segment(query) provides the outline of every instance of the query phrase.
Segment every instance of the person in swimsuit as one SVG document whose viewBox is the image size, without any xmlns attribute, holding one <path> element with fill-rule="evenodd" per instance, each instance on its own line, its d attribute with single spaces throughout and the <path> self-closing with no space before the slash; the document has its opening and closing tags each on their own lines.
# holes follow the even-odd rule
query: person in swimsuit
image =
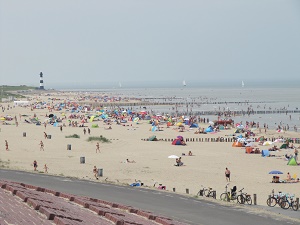
<svg viewBox="0 0 300 225">
<path fill-rule="evenodd" d="M 226 181 L 229 182 L 230 182 L 230 175 L 231 173 L 229 169 L 227 168 L 226 167 L 225 173 Z"/>
<path fill-rule="evenodd" d="M 96 154 L 97 152 L 98 150 L 100 154 L 99 142 L 97 142 L 96 147 Z"/>
<path fill-rule="evenodd" d="M 45 173 L 48 173 L 48 169 L 49 169 L 45 163 L 44 168 Z"/>
<path fill-rule="evenodd" d="M 41 140 L 39 146 L 40 144 L 40 151 L 43 150 L 44 152 L 44 145 L 42 141 Z"/>
<path fill-rule="evenodd" d="M 38 168 L 37 161 L 35 159 L 33 163 L 34 169 L 34 171 L 37 171 L 37 166 Z"/>
<path fill-rule="evenodd" d="M 94 166 L 93 171 L 95 177 L 98 181 L 98 170 L 96 166 Z"/>
<path fill-rule="evenodd" d="M 8 146 L 8 142 L 9 141 L 5 140 L 5 144 L 6 150 L 7 152 L 9 150 Z"/>
</svg>

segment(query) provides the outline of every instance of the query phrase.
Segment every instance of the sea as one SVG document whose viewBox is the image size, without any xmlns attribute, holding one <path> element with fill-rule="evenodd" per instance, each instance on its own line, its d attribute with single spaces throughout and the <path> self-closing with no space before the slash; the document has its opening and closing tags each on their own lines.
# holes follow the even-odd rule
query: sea
<svg viewBox="0 0 300 225">
<path fill-rule="evenodd" d="M 236 122 L 244 124 L 251 121 L 258 122 L 263 126 L 263 123 L 267 125 L 269 129 L 277 129 L 279 124 L 282 127 L 289 127 L 289 130 L 294 130 L 295 127 L 300 130 L 300 89 L 297 87 L 284 88 L 276 87 L 271 88 L 261 87 L 253 87 L 249 88 L 245 87 L 234 88 L 218 87 L 195 87 L 181 86 L 183 87 L 157 88 L 150 87 L 148 88 L 125 88 L 121 87 L 115 88 L 91 89 L 87 88 L 81 89 L 63 89 L 63 91 L 73 91 L 121 97 L 139 98 L 144 102 L 149 102 L 152 104 L 148 104 L 131 107 L 124 105 L 124 108 L 129 108 L 136 111 L 146 110 L 156 114 L 174 114 L 187 116 L 196 115 L 200 115 L 207 111 L 214 112 L 213 115 L 201 116 L 212 121 L 220 118 L 225 120 L 224 114 L 218 117 L 219 112 L 224 112 L 233 111 L 240 112 L 244 110 L 245 114 L 238 113 L 230 118 Z M 249 115 L 246 113 L 249 109 L 255 112 L 259 110 L 260 114 L 253 113 Z M 154 106 L 153 103 L 161 103 Z M 181 103 L 180 107 L 178 104 L 175 103 Z M 266 110 L 266 114 L 262 113 Z"/>
</svg>

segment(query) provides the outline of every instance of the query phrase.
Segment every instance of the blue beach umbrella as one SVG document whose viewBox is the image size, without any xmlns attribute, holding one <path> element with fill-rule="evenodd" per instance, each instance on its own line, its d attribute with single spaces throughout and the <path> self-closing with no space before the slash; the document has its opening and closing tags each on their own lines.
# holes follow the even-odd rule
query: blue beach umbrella
<svg viewBox="0 0 300 225">
<path fill-rule="evenodd" d="M 284 174 L 280 171 L 274 170 L 272 171 L 270 171 L 269 174 Z"/>
</svg>

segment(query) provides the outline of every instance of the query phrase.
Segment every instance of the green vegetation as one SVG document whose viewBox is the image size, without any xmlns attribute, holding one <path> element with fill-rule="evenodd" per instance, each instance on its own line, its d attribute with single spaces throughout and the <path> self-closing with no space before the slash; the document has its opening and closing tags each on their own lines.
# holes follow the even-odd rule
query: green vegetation
<svg viewBox="0 0 300 225">
<path fill-rule="evenodd" d="M 71 135 L 65 136 L 65 138 L 79 138 L 81 137 L 77 134 L 75 134 Z"/>
<path fill-rule="evenodd" d="M 27 85 L 13 86 L 1 85 L 0 88 L 0 101 L 2 98 L 6 98 L 10 96 L 17 98 L 23 98 L 24 96 L 16 92 L 26 91 L 29 90 L 36 89 L 36 87 L 26 86 Z"/>
<path fill-rule="evenodd" d="M 105 143 L 110 143 L 111 141 L 110 140 L 106 138 L 101 135 L 99 136 L 101 137 L 97 137 L 95 136 L 89 137 L 87 141 L 90 141 L 88 142 L 93 141 L 99 141 Z"/>
<path fill-rule="evenodd" d="M 0 168 L 9 168 L 10 160 L 6 161 L 8 162 L 4 161 L 3 162 L 0 158 Z"/>
</svg>

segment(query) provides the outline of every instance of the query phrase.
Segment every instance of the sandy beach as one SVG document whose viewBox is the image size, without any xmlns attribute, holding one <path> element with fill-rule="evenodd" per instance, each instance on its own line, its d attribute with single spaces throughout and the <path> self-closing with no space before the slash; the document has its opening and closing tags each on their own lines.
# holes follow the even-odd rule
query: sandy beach
<svg viewBox="0 0 300 225">
<path fill-rule="evenodd" d="M 273 177 L 268 173 L 273 170 L 279 170 L 284 173 L 278 176 L 284 180 L 288 171 L 292 175 L 300 176 L 299 166 L 288 166 L 284 156 L 286 153 L 293 154 L 293 150 L 284 150 L 272 152 L 276 157 L 263 157 L 259 154 L 245 154 L 245 147 L 232 147 L 232 142 L 187 142 L 186 146 L 173 146 L 170 141 L 143 141 L 153 135 L 159 139 L 175 139 L 179 134 L 185 138 L 204 138 L 231 137 L 236 129 L 222 130 L 216 133 L 200 134 L 193 133 L 198 129 L 185 126 L 185 132 L 179 132 L 176 126 L 160 125 L 161 131 L 151 132 L 151 125 L 145 120 L 140 120 L 136 123 L 131 121 L 118 125 L 114 122 L 110 125 L 112 129 L 106 129 L 110 127 L 101 120 L 85 123 L 85 129 L 90 128 L 91 133 L 84 134 L 83 127 L 69 127 L 67 121 L 71 112 L 64 110 L 51 112 L 47 109 L 34 109 L 17 106 L 7 110 L 8 105 L 13 106 L 13 102 L 10 103 L 1 103 L 6 111 L 0 113 L 1 117 L 8 115 L 18 118 L 18 126 L 15 125 L 15 121 L 6 121 L 9 125 L 4 125 L 1 120 L 0 145 L 0 167 L 5 168 L 29 171 L 33 171 L 33 160 L 38 162 L 37 172 L 44 172 L 43 166 L 47 163 L 49 174 L 95 180 L 93 166 L 103 169 L 103 177 L 99 177 L 98 182 L 110 182 L 128 185 L 139 179 L 146 186 L 153 187 L 154 184 L 163 184 L 170 192 L 174 187 L 178 193 L 185 193 L 188 188 L 191 195 L 195 195 L 201 189 L 201 185 L 212 188 L 217 191 L 217 199 L 225 189 L 226 181 L 224 172 L 227 166 L 231 172 L 231 180 L 229 184 L 230 188 L 236 185 L 238 190 L 242 188 L 249 194 L 257 194 L 257 200 L 259 205 L 266 205 L 266 199 L 272 190 L 295 194 L 296 198 L 300 196 L 300 183 L 271 183 Z M 49 124 L 45 127 L 43 123 L 47 120 L 50 113 L 54 114 L 58 117 L 66 117 L 61 124 L 67 124 L 61 129 Z M 267 130 L 267 133 L 256 134 L 256 136 L 273 137 L 283 136 L 292 138 L 299 137 L 298 133 L 290 131 L 283 133 L 278 133 L 274 130 Z M 110 143 L 100 143 L 100 153 L 96 153 L 96 141 L 87 142 L 89 136 L 101 136 L 110 139 Z M 175 159 L 168 159 L 170 155 L 181 156 L 185 166 L 175 167 Z M 25 122 L 25 118 L 32 118 L 35 113 L 42 125 L 29 124 Z M 65 100 L 68 95 L 63 95 L 58 93 L 56 102 Z M 64 136 L 78 134 L 81 138 L 68 138 Z M 40 100 L 47 101 L 48 95 L 39 96 Z M 51 139 L 44 139 L 44 132 L 51 135 Z M 40 151 L 40 141 L 44 142 L 44 151 Z M 8 141 L 9 151 L 5 151 L 5 140 Z M 80 157 L 85 157 L 85 164 L 80 164 Z M 133 160 L 136 163 L 126 163 L 126 159 Z M 205 123 L 198 126 L 206 128 L 209 124 Z M 258 146 L 261 151 L 269 146 Z M 99 128 L 92 128 L 92 124 L 98 124 Z M 188 151 L 192 151 L 193 156 L 187 156 Z M 71 150 L 67 150 L 67 145 L 71 145 Z M 22 135 L 26 131 L 26 138 Z"/>
</svg>

